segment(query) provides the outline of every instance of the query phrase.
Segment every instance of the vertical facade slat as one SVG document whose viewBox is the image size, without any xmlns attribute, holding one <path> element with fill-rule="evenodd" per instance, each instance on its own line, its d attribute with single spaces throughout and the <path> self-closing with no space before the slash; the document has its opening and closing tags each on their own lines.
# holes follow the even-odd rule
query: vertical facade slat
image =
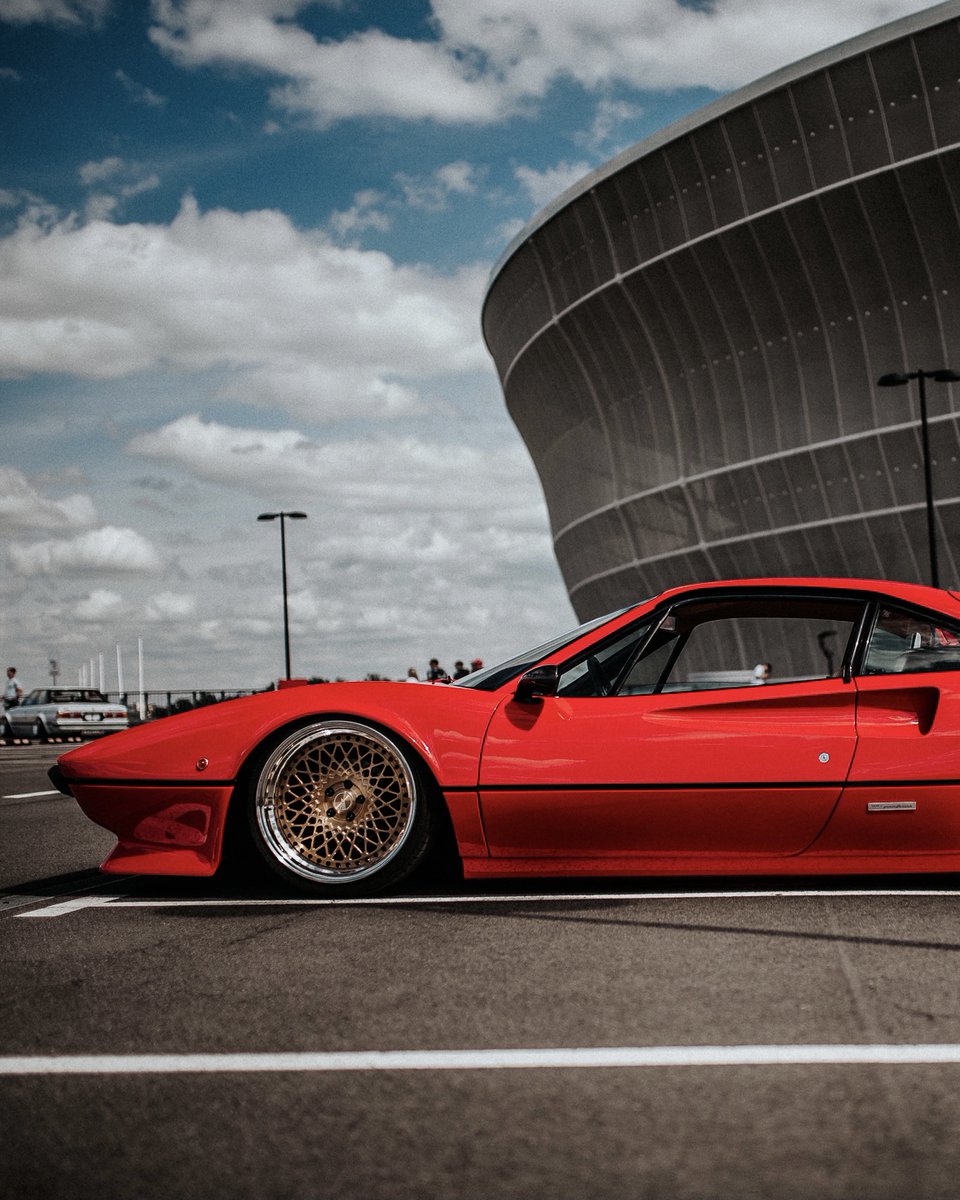
<svg viewBox="0 0 960 1200">
<path fill-rule="evenodd" d="M 563 576 L 578 614 L 585 618 L 684 580 L 755 574 L 846 574 L 925 579 L 925 517 L 915 388 L 877 389 L 876 378 L 887 371 L 960 365 L 960 20 L 936 8 L 861 40 L 719 105 L 618 160 L 519 238 L 489 285 L 483 316 L 484 335 L 500 373 L 507 405 L 541 475 Z M 928 385 L 935 451 L 934 483 L 945 583 L 960 585 L 960 386 Z"/>
</svg>

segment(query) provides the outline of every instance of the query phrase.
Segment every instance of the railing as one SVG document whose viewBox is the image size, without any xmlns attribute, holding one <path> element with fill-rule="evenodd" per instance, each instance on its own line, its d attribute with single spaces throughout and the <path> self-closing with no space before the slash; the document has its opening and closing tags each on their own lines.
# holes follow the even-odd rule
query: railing
<svg viewBox="0 0 960 1200">
<path fill-rule="evenodd" d="M 255 689 L 196 689 L 192 690 L 166 690 L 110 692 L 104 693 L 109 701 L 124 704 L 130 712 L 132 721 L 140 720 L 141 712 L 147 721 L 253 694 Z"/>
</svg>

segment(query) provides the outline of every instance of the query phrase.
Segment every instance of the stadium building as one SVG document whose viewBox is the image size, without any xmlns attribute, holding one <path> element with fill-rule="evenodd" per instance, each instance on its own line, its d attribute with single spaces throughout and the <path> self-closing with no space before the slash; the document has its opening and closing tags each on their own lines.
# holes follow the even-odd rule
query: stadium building
<svg viewBox="0 0 960 1200">
<path fill-rule="evenodd" d="M 960 368 L 960 4 L 952 0 L 800 62 L 709 106 L 621 154 L 560 197 L 517 236 L 494 270 L 484 304 L 483 331 L 499 372 L 508 409 L 530 451 L 546 494 L 557 557 L 575 610 L 583 620 L 684 581 L 755 575 L 853 575 L 929 582 L 928 517 L 934 511 L 941 584 L 960 582 L 960 384 L 926 380 L 930 455 L 923 457 L 918 382 L 880 388 L 884 373 Z M 924 464 L 929 465 L 934 506 L 926 501 Z"/>
</svg>

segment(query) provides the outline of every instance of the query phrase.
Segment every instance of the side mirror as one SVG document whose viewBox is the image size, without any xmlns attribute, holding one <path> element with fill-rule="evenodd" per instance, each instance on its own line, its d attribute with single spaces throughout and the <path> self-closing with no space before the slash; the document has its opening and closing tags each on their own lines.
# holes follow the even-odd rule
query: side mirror
<svg viewBox="0 0 960 1200">
<path fill-rule="evenodd" d="M 540 702 L 544 697 L 557 695 L 559 684 L 559 669 L 557 665 L 546 665 L 533 668 L 520 677 L 513 698 L 519 703 L 527 704 Z"/>
</svg>

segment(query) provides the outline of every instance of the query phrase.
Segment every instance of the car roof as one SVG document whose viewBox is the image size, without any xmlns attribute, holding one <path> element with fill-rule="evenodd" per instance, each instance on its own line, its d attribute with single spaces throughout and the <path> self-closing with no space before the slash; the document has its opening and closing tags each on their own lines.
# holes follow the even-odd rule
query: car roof
<svg viewBox="0 0 960 1200">
<path fill-rule="evenodd" d="M 658 603 L 697 591 L 723 590 L 741 588 L 745 589 L 836 590 L 875 594 L 879 593 L 904 602 L 948 612 L 960 613 L 960 595 L 950 590 L 910 582 L 863 578 L 837 577 L 785 577 L 750 577 L 700 582 L 680 586 L 663 591 L 656 599 Z"/>
<path fill-rule="evenodd" d="M 571 639 L 540 661 L 551 661 L 578 652 L 584 643 L 590 643 L 599 632 L 601 637 L 611 634 L 651 612 L 664 609 L 676 601 L 698 597 L 706 598 L 715 592 L 719 597 L 752 592 L 794 592 L 847 593 L 851 599 L 868 600 L 879 596 L 939 613 L 955 620 L 960 620 L 960 594 L 947 590 L 909 582 L 864 578 L 822 576 L 765 576 L 722 579 L 687 583 L 670 588 L 609 615 L 607 621 Z"/>
</svg>

